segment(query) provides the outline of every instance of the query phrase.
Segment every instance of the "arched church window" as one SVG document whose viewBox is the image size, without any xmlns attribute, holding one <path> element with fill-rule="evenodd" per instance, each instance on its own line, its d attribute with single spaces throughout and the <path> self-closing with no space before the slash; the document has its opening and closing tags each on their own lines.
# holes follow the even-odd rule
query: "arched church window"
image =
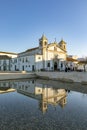
<svg viewBox="0 0 87 130">
<path fill-rule="evenodd" d="M 47 45 L 47 42 L 45 40 L 45 45 Z"/>
</svg>

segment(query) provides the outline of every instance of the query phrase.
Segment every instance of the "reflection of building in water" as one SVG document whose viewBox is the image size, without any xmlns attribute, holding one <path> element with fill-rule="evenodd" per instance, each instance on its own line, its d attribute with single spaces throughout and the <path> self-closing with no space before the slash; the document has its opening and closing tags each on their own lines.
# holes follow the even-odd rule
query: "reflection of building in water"
<svg viewBox="0 0 87 130">
<path fill-rule="evenodd" d="M 14 81 L 10 83 L 10 85 L 11 87 L 21 91 L 23 91 L 27 93 L 27 92 L 34 93 L 35 84 L 35 80 L 31 79 L 32 80 L 26 80 L 19 82 L 21 81 Z"/>
<path fill-rule="evenodd" d="M 66 103 L 66 93 L 65 89 L 60 89 L 46 88 L 42 88 L 36 87 L 36 94 L 41 94 L 41 96 L 40 105 L 39 105 L 41 110 L 44 112 L 47 110 L 48 104 L 54 105 L 55 106 L 59 104 L 61 107 L 64 107 Z"/>
<path fill-rule="evenodd" d="M 62 107 L 64 107 L 66 103 L 66 97 L 67 95 L 65 89 L 55 89 L 51 87 L 46 85 L 40 84 L 33 80 L 30 81 L 16 82 L 13 84 L 15 86 L 12 86 L 18 90 L 16 91 L 22 94 L 26 95 L 32 98 L 39 100 L 39 104 L 40 110 L 42 110 L 44 112 L 47 110 L 48 106 L 48 104 L 50 104 L 54 106 L 58 105 L 58 104 Z"/>
<path fill-rule="evenodd" d="M 10 82 L 9 81 L 5 82 L 6 81 L 2 81 L 1 83 L 0 81 L 0 87 L 10 87 Z"/>
<path fill-rule="evenodd" d="M 6 93 L 15 91 L 15 89 L 12 89 L 10 86 L 10 82 L 8 81 L 6 82 L 0 82 L 0 95 L 2 93 Z"/>
</svg>

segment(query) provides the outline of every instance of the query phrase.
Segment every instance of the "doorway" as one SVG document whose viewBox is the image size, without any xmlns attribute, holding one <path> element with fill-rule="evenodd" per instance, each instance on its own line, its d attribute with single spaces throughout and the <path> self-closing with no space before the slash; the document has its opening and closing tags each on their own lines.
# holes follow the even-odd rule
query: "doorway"
<svg viewBox="0 0 87 130">
<path fill-rule="evenodd" d="M 32 71 L 36 70 L 35 69 L 33 64 L 32 67 Z"/>
<path fill-rule="evenodd" d="M 22 66 L 22 70 L 24 71 L 24 66 Z"/>
<path fill-rule="evenodd" d="M 16 70 L 16 64 L 15 66 L 15 72 Z"/>
<path fill-rule="evenodd" d="M 57 62 L 54 62 L 54 70 L 57 70 Z"/>
</svg>

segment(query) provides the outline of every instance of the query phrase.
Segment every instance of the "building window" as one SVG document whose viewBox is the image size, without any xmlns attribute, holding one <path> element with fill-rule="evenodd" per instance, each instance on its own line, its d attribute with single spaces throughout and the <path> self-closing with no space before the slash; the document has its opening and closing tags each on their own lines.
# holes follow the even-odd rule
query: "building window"
<svg viewBox="0 0 87 130">
<path fill-rule="evenodd" d="M 17 59 L 14 59 L 14 63 L 17 63 Z"/>
<path fill-rule="evenodd" d="M 38 57 L 38 59 L 41 59 L 41 57 Z"/>
<path fill-rule="evenodd" d="M 50 67 L 50 63 L 49 64 L 48 62 L 47 67 Z"/>
<path fill-rule="evenodd" d="M 65 46 L 64 44 L 64 48 L 65 50 Z"/>
<path fill-rule="evenodd" d="M 24 57 L 22 60 L 23 64 L 24 62 Z"/>
<path fill-rule="evenodd" d="M 40 89 L 38 89 L 38 92 L 40 92 Z"/>
<path fill-rule="evenodd" d="M 15 64 L 15 72 L 17 70 L 17 66 Z"/>
<path fill-rule="evenodd" d="M 45 42 L 45 45 L 47 45 L 47 42 Z"/>
<path fill-rule="evenodd" d="M 45 104 L 44 102 L 44 108 L 48 107 L 47 106 L 46 102 Z"/>
<path fill-rule="evenodd" d="M 34 80 L 32 80 L 33 85 L 34 84 Z"/>
<path fill-rule="evenodd" d="M 12 64 L 12 59 L 10 61 Z"/>
<path fill-rule="evenodd" d="M 9 66 L 12 67 L 12 64 Z"/>
<path fill-rule="evenodd" d="M 5 61 L 4 59 L 3 64 L 6 64 L 6 60 Z"/>
<path fill-rule="evenodd" d="M 28 88 L 28 86 L 25 86 L 25 90 L 29 89 Z"/>
<path fill-rule="evenodd" d="M 22 90 L 24 90 L 24 85 L 22 85 Z"/>
<path fill-rule="evenodd" d="M 27 56 L 26 58 L 26 62 L 28 62 Z"/>
</svg>

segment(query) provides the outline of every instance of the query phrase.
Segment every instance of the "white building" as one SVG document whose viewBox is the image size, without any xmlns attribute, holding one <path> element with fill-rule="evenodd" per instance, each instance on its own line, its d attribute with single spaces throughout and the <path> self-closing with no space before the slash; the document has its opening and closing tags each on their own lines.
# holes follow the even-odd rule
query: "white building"
<svg viewBox="0 0 87 130">
<path fill-rule="evenodd" d="M 35 48 L 29 49 L 21 53 L 19 53 L 17 58 L 13 58 L 11 62 L 12 62 L 11 67 L 12 65 L 11 70 L 18 70 L 22 71 L 23 70 L 28 71 L 32 71 L 47 70 L 64 70 L 65 68 L 66 55 L 67 55 L 66 47 L 66 43 L 62 40 L 58 43 L 56 41 L 52 43 L 48 43 L 48 42 L 47 38 L 43 35 L 42 36 L 39 40 L 39 46 Z"/>
<path fill-rule="evenodd" d="M 87 57 L 83 58 L 79 58 L 78 61 L 79 65 L 78 63 L 78 71 L 86 71 L 87 73 Z"/>
<path fill-rule="evenodd" d="M 68 68 L 70 71 L 77 70 L 78 64 L 78 57 L 74 55 L 67 55 L 66 62 L 66 64 Z"/>
<path fill-rule="evenodd" d="M 11 59 L 17 57 L 17 54 L 16 53 L 6 52 L 0 52 L 0 71 L 9 71 L 11 68 L 11 64 L 10 63 Z"/>
</svg>

